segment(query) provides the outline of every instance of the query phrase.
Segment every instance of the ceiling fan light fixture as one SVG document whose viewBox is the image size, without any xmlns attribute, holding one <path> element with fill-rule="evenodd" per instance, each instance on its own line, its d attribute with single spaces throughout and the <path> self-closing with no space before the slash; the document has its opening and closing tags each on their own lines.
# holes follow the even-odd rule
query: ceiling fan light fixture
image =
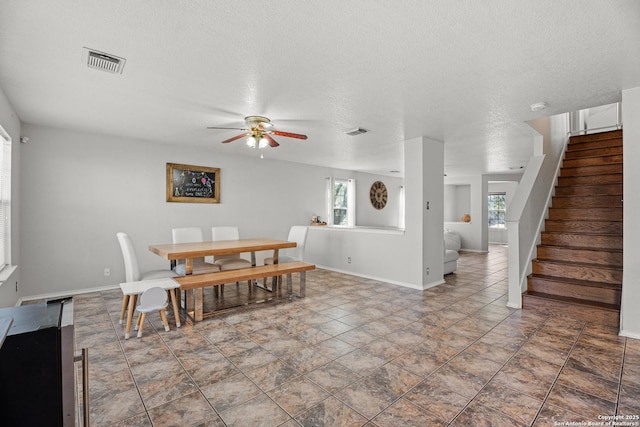
<svg viewBox="0 0 640 427">
<path fill-rule="evenodd" d="M 251 148 L 255 148 L 257 142 L 255 137 L 251 136 L 247 139 L 246 144 Z"/>
<path fill-rule="evenodd" d="M 269 143 L 267 139 L 263 137 L 259 140 L 258 148 L 259 147 L 261 149 L 267 147 Z"/>
</svg>

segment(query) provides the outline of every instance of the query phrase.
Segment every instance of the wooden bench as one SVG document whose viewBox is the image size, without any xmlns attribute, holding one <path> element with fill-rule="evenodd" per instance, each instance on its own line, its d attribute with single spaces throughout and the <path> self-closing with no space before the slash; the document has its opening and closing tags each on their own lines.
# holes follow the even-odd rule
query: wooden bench
<svg viewBox="0 0 640 427">
<path fill-rule="evenodd" d="M 135 310 L 137 296 L 142 294 L 144 291 L 153 287 L 159 287 L 168 291 L 170 295 L 177 327 L 181 327 L 178 307 L 178 303 L 176 297 L 176 290 L 181 286 L 172 278 L 163 278 L 159 279 L 155 279 L 132 282 L 119 283 L 124 296 L 121 310 L 119 323 L 123 324 L 124 314 L 128 306 L 127 322 L 125 332 L 125 339 L 129 339 L 133 314 Z"/>
<path fill-rule="evenodd" d="M 315 269 L 315 265 L 299 261 L 278 264 L 266 265 L 234 270 L 210 273 L 189 275 L 177 277 L 173 279 L 180 284 L 180 290 L 187 291 L 195 291 L 193 321 L 201 321 L 203 317 L 203 288 L 210 286 L 218 286 L 227 283 L 232 283 L 246 281 L 251 282 L 255 280 L 271 277 L 280 276 L 287 276 L 287 293 L 290 297 L 293 296 L 291 275 L 294 273 L 300 273 L 300 292 L 298 296 L 305 297 L 306 271 Z"/>
</svg>

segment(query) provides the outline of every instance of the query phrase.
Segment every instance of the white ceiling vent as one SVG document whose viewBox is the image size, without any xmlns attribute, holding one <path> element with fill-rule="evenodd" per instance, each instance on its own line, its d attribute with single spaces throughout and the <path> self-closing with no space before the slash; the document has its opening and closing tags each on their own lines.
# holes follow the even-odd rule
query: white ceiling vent
<svg viewBox="0 0 640 427">
<path fill-rule="evenodd" d="M 349 130 L 344 133 L 350 136 L 354 136 L 362 134 L 367 132 L 367 130 L 360 128 L 355 128 L 357 129 Z"/>
<path fill-rule="evenodd" d="M 83 48 L 83 62 L 90 68 L 96 69 L 115 74 L 121 74 L 126 60 L 123 58 L 102 52 L 87 48 Z"/>
</svg>

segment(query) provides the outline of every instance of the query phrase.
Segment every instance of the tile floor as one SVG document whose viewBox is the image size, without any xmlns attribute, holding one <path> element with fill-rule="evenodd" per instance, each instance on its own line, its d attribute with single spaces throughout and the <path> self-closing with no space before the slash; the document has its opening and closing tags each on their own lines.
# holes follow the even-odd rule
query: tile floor
<svg viewBox="0 0 640 427">
<path fill-rule="evenodd" d="M 263 304 L 210 318 L 200 323 L 164 332 L 158 314 L 150 315 L 143 338 L 124 340 L 123 326 L 118 324 L 121 295 L 119 290 L 75 296 L 76 348 L 90 348 L 90 417 L 93 426 L 432 426 L 554 426 L 603 421 L 604 416 L 626 415 L 636 419 L 619 420 L 640 424 L 640 341 L 618 337 L 615 329 L 592 324 L 583 318 L 532 310 L 513 310 L 505 307 L 507 287 L 506 248 L 492 245 L 488 254 L 462 253 L 457 273 L 446 277 L 446 283 L 423 292 L 321 269 L 307 274 L 307 297 L 289 302 Z"/>
</svg>

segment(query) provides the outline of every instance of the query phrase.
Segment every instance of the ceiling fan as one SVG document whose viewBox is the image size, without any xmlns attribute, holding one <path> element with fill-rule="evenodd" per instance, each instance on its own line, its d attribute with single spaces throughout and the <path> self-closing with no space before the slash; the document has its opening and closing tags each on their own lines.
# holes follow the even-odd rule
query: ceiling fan
<svg viewBox="0 0 640 427">
<path fill-rule="evenodd" d="M 245 119 L 246 128 L 216 127 L 208 127 L 208 129 L 231 129 L 244 131 L 243 133 L 223 141 L 221 143 L 228 143 L 247 136 L 246 144 L 252 148 L 258 146 L 258 148 L 265 148 L 266 146 L 277 147 L 280 145 L 271 135 L 281 136 L 286 137 L 307 140 L 307 135 L 268 129 L 273 126 L 269 118 L 261 116 L 246 116 Z"/>
</svg>

